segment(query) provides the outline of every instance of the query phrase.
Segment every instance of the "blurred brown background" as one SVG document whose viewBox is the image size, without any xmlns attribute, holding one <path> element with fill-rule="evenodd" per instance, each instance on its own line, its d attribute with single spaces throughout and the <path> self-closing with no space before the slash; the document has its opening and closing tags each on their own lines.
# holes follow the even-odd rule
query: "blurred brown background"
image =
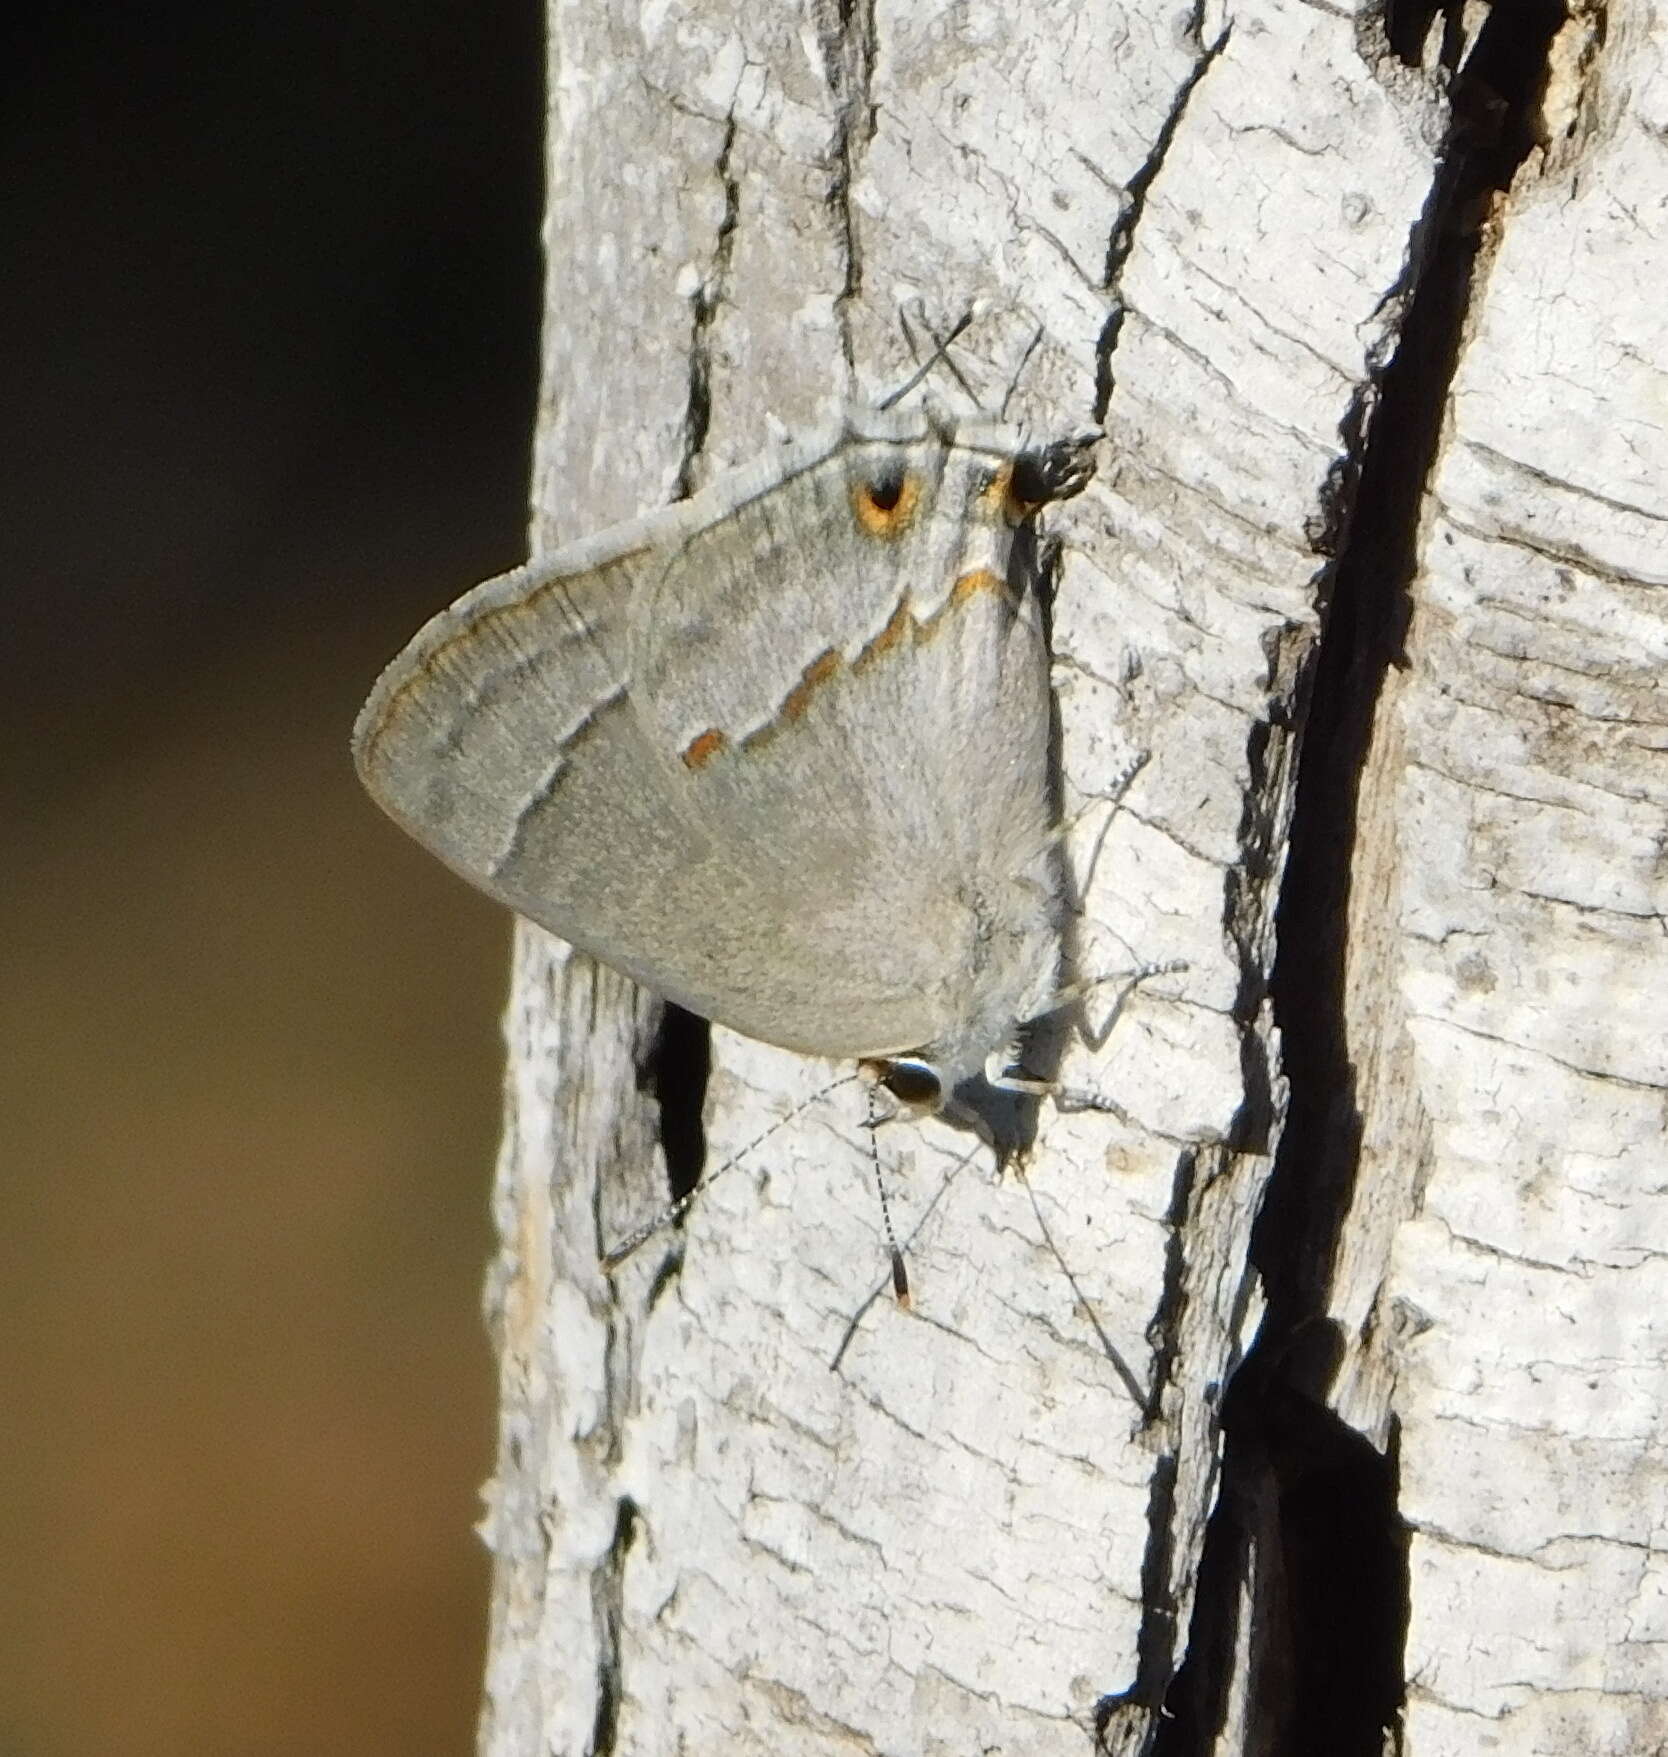
<svg viewBox="0 0 1668 1757">
<path fill-rule="evenodd" d="M 0 897 L 1 1327 L 0 1751 L 6 1757 L 463 1752 L 471 1747 L 485 1612 L 486 1562 L 471 1531 L 491 1453 L 492 1368 L 478 1313 L 499 1073 L 497 1025 L 509 924 L 386 825 L 356 789 L 345 746 L 355 708 L 379 666 L 432 609 L 521 556 L 538 310 L 542 45 L 534 0 L 335 0 L 326 6 L 41 8 L 0 43 L 5 272 L 0 278 L 0 417 L 6 425 L 0 531 Z"/>
</svg>

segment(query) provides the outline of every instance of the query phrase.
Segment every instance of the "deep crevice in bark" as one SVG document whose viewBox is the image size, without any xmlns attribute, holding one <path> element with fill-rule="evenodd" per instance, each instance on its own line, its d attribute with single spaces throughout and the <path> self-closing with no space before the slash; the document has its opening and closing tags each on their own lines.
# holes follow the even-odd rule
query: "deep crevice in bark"
<svg viewBox="0 0 1668 1757">
<path fill-rule="evenodd" d="M 1101 1697 L 1092 1717 L 1099 1751 L 1122 1752 L 1141 1742 L 1175 1670 L 1179 1635 L 1175 1594 L 1178 1461 L 1173 1445 L 1155 1458 L 1149 1489 L 1141 1581 L 1141 1622 L 1137 1637 L 1135 1678 L 1127 1690 Z M 1177 1159 L 1166 1220 L 1166 1245 L 1163 1287 L 1147 1336 L 1152 1349 L 1152 1377 L 1144 1398 L 1143 1426 L 1150 1429 L 1161 1419 L 1180 1350 L 1180 1331 L 1188 1296 L 1188 1263 L 1183 1243 L 1191 1233 L 1199 1188 L 1221 1170 L 1213 1159 L 1201 1164 L 1199 1154 L 1190 1148 Z"/>
<path fill-rule="evenodd" d="M 596 1711 L 586 1757 L 606 1757 L 614 1751 L 618 1726 L 618 1712 L 623 1693 L 620 1671 L 620 1636 L 623 1623 L 623 1569 L 635 1535 L 638 1521 L 638 1506 L 627 1496 L 617 1503 L 615 1528 L 610 1548 L 592 1579 L 593 1605 L 599 1637 Z"/>
<path fill-rule="evenodd" d="M 1324 1405 L 1342 1343 L 1325 1314 L 1329 1278 L 1358 1170 L 1361 1131 L 1344 1016 L 1344 951 L 1358 784 L 1367 761 L 1375 708 L 1388 670 L 1400 661 L 1414 576 L 1423 489 L 1437 450 L 1490 208 L 1531 150 L 1551 38 L 1566 16 L 1560 0 L 1523 0 L 1494 8 L 1455 83 L 1450 139 L 1422 227 L 1412 300 L 1368 430 L 1353 497 L 1344 477 L 1327 521 L 1343 545 L 1325 584 L 1324 634 L 1314 654 L 1288 864 L 1281 894 L 1273 992 L 1291 1090 L 1290 1110 L 1251 1250 L 1270 1302 L 1258 1339 L 1225 1398 L 1222 1490 L 1207 1538 L 1187 1650 L 1151 1748 L 1165 1757 L 1187 1757 L 1212 1749 L 1239 1668 L 1250 1699 L 1243 1749 L 1293 1757 L 1379 1757 L 1399 1723 L 1407 1613 L 1406 1534 L 1399 1515 L 1396 1440 L 1382 1456 Z"/>
<path fill-rule="evenodd" d="M 1163 1695 L 1164 1681 L 1173 1668 L 1177 1635 L 1173 1576 L 1177 1465 L 1174 1452 L 1167 1452 L 1154 1461 L 1148 1497 L 1148 1541 L 1143 1558 L 1141 1585 L 1143 1613 L 1138 1639 L 1135 1681 L 1127 1691 L 1103 1696 L 1094 1707 L 1092 1721 L 1099 1752 L 1128 1751 L 1132 1739 L 1139 1740 Z"/>
<path fill-rule="evenodd" d="M 665 1005 L 648 1064 L 649 1082 L 660 1112 L 660 1140 L 667 1170 L 668 1200 L 676 1203 L 698 1185 L 705 1166 L 704 1108 L 711 1066 L 711 1028 L 708 1021 L 670 1002 Z"/>
</svg>

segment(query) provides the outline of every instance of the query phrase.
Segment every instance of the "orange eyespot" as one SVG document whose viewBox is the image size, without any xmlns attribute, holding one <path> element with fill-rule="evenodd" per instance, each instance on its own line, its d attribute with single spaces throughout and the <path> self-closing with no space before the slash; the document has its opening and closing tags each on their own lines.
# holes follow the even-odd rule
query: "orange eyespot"
<svg viewBox="0 0 1668 1757">
<path fill-rule="evenodd" d="M 912 521 L 920 499 L 920 479 L 901 469 L 852 483 L 850 492 L 853 511 L 861 528 L 871 536 L 884 539 L 898 536 Z"/>
</svg>

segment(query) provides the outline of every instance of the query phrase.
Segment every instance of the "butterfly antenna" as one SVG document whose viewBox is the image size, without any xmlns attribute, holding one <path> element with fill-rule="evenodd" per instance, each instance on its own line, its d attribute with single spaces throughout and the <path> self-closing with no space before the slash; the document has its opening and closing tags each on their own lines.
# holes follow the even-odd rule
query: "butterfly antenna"
<svg viewBox="0 0 1668 1757">
<path fill-rule="evenodd" d="M 931 1197 L 917 1215 L 908 1237 L 912 1244 L 924 1231 L 957 1178 L 982 1148 L 982 1143 L 976 1143 L 956 1160 Z M 887 1290 L 886 1282 L 882 1281 L 869 1293 L 849 1319 L 841 1340 L 829 1364 L 829 1371 L 838 1371 L 868 1312 Z M 892 1290 L 896 1292 L 895 1279 Z"/>
<path fill-rule="evenodd" d="M 946 364 L 970 397 L 972 393 L 948 356 L 950 345 L 969 327 L 976 313 L 970 308 L 942 338 L 937 337 L 927 325 L 928 333 L 934 341 L 934 349 L 923 364 L 897 389 L 887 395 L 878 405 L 882 409 L 888 409 L 900 402 L 922 382 L 942 360 Z M 904 321 L 907 335 L 907 321 L 900 310 L 900 318 Z"/>
<path fill-rule="evenodd" d="M 876 1141 L 876 1131 L 879 1121 L 874 1093 L 871 1087 L 868 1098 L 869 1112 L 868 1132 L 871 1156 L 887 1242 L 893 1292 L 898 1305 L 907 1311 L 910 1307 L 910 1294 L 904 1258 L 898 1244 L 893 1224 Z"/>
<path fill-rule="evenodd" d="M 687 1192 L 637 1228 L 613 1248 L 599 1255 L 599 1265 L 605 1273 L 611 1274 L 648 1241 L 681 1221 L 701 1194 L 721 1176 L 743 1160 L 776 1132 L 834 1091 L 856 1079 L 856 1073 L 838 1077 L 800 1101 L 727 1159 L 709 1176 L 705 1176 Z"/>
</svg>

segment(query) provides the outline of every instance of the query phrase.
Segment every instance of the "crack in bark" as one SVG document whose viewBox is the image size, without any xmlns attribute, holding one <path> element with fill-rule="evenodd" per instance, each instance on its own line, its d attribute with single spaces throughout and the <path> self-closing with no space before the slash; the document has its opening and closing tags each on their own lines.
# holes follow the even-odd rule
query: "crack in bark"
<svg viewBox="0 0 1668 1757">
<path fill-rule="evenodd" d="M 1556 1055 L 1544 1047 L 1464 1024 L 1449 1018 L 1440 1019 L 1411 1009 L 1406 1016 L 1409 1022 L 1418 1022 L 1442 1028 L 1454 1034 L 1493 1044 L 1527 1058 L 1533 1058 L 1578 1078 L 1590 1080 L 1608 1086 L 1655 1096 L 1663 1091 L 1658 1082 L 1638 1079 L 1613 1071 L 1590 1067 Z M 1634 919 L 1647 922 L 1652 917 L 1642 916 Z"/>
<path fill-rule="evenodd" d="M 689 348 L 689 383 L 685 417 L 683 454 L 676 481 L 674 499 L 683 500 L 695 491 L 694 472 L 709 433 L 711 413 L 711 369 L 710 332 L 719 306 L 725 295 L 739 213 L 739 186 L 730 169 L 737 128 L 733 111 L 727 118 L 714 169 L 724 195 L 724 208 L 715 235 L 711 266 L 691 298 L 692 326 Z"/>
<path fill-rule="evenodd" d="M 1484 529 L 1453 511 L 1448 502 L 1436 501 L 1447 523 L 1455 532 L 1485 546 L 1496 545 L 1507 546 L 1538 558 L 1552 565 L 1579 572 L 1605 584 L 1636 591 L 1653 589 L 1655 582 L 1642 578 L 1639 570 L 1625 568 L 1602 561 L 1588 551 L 1555 543 L 1546 536 L 1523 529 L 1508 530 L 1504 525 L 1494 529 Z M 1640 516 L 1635 509 L 1621 508 L 1625 516 Z M 1561 485 L 1566 496 L 1571 490 L 1567 482 Z M 1479 451 L 1486 455 L 1486 448 L 1477 447 Z M 1582 495 L 1595 500 L 1600 497 Z"/>
<path fill-rule="evenodd" d="M 638 1522 L 638 1509 L 630 1497 L 622 1497 L 617 1504 L 615 1528 L 608 1552 L 599 1563 L 591 1579 L 592 1610 L 599 1644 L 596 1678 L 596 1711 L 586 1757 L 608 1757 L 615 1749 L 620 1701 L 623 1695 L 621 1668 L 621 1635 L 624 1618 L 624 1568 L 627 1555 L 634 1539 Z"/>
<path fill-rule="evenodd" d="M 833 300 L 847 373 L 855 375 L 855 350 L 850 327 L 850 309 L 862 287 L 862 254 L 851 190 L 858 166 L 876 130 L 875 109 L 871 95 L 878 50 L 875 0 L 814 0 L 812 11 L 826 81 L 834 104 L 834 133 L 829 147 L 830 177 L 824 200 L 837 236 L 844 265 L 843 285 Z"/>
<path fill-rule="evenodd" d="M 1344 1343 L 1327 1315 L 1330 1276 L 1359 1168 L 1362 1126 L 1345 1017 L 1346 938 L 1358 786 L 1370 763 L 1375 712 L 1385 679 L 1402 654 L 1425 490 L 1475 288 L 1489 194 L 1508 187 L 1532 140 L 1531 112 L 1562 6 L 1531 0 L 1529 6 L 1491 14 L 1457 83 L 1447 143 L 1395 297 L 1410 297 L 1394 357 L 1379 376 L 1374 360 L 1341 425 L 1345 452 L 1329 475 L 1309 535 L 1318 553 L 1338 555 L 1319 579 L 1323 635 L 1305 660 L 1295 698 L 1307 708 L 1271 990 L 1292 1098 L 1251 1253 L 1269 1297 L 1265 1321 L 1225 1400 L 1221 1497 L 1208 1529 L 1185 1664 L 1175 1678 L 1153 1751 L 1183 1757 L 1214 1748 L 1238 1665 L 1249 1667 L 1249 1748 L 1332 1757 L 1377 1757 L 1400 1726 L 1408 1604 L 1406 1530 L 1398 1510 L 1398 1431 L 1382 1457 L 1325 1406 Z M 1244 827 L 1246 880 L 1229 903 L 1235 923 L 1254 924 L 1268 828 L 1253 804 Z M 1282 727 L 1260 727 L 1252 772 L 1277 785 Z M 1257 999 L 1252 968 L 1239 1012 Z M 1528 34 L 1542 66 L 1522 52 Z"/>
<path fill-rule="evenodd" d="M 1148 1540 L 1143 1557 L 1141 1580 L 1142 1619 L 1137 1637 L 1135 1679 L 1127 1691 L 1102 1697 L 1092 1711 L 1097 1750 L 1104 1757 L 1116 1757 L 1146 1749 L 1159 1714 L 1167 1680 L 1173 1675 L 1179 1630 L 1173 1593 L 1174 1529 L 1178 1471 L 1175 1453 L 1167 1452 L 1154 1461 L 1148 1501 Z"/>
<path fill-rule="evenodd" d="M 1179 1632 L 1174 1580 L 1179 1469 L 1177 1446 L 1173 1443 L 1155 1460 L 1148 1497 L 1147 1536 L 1142 1559 L 1140 1590 L 1141 1620 L 1137 1634 L 1135 1677 L 1127 1690 L 1102 1697 L 1093 1712 L 1097 1751 L 1108 1757 L 1145 1749 L 1175 1670 Z M 1188 1299 L 1189 1265 L 1182 1241 L 1192 1236 L 1193 1207 L 1197 1192 L 1213 1183 L 1219 1167 L 1202 1167 L 1197 1151 L 1189 1150 L 1178 1158 L 1167 1219 L 1163 1285 L 1148 1335 L 1152 1348 L 1152 1378 L 1143 1409 L 1143 1426 L 1150 1429 L 1164 1418 L 1173 1437 L 1181 1427 L 1178 1417 L 1163 1407 L 1180 1355 Z"/>
<path fill-rule="evenodd" d="M 676 1203 L 691 1192 L 700 1181 L 705 1165 L 704 1107 L 711 1066 L 711 1039 L 709 1022 L 668 1001 L 664 1007 L 646 1070 L 646 1083 L 651 1087 L 660 1112 L 660 1142 L 667 1167 L 668 1201 Z"/>
<path fill-rule="evenodd" d="M 1202 48 L 1194 64 L 1180 84 L 1170 108 L 1155 135 L 1151 150 L 1123 187 L 1121 208 L 1110 230 L 1101 283 L 1112 304 L 1096 346 L 1096 380 L 1093 419 L 1097 425 L 1104 424 L 1114 387 L 1112 357 L 1116 350 L 1127 309 L 1120 296 L 1120 282 L 1150 190 L 1164 164 L 1197 87 L 1226 47 L 1233 28 L 1226 23 L 1213 41 Z M 1203 20 L 1197 8 L 1191 25 L 1195 34 Z"/>
<path fill-rule="evenodd" d="M 1494 465 L 1504 474 L 1509 472 L 1523 477 L 1532 487 L 1589 502 L 1598 507 L 1652 524 L 1668 523 L 1668 515 L 1651 506 L 1620 500 L 1567 477 L 1556 477 L 1520 458 L 1507 454 L 1476 438 L 1466 441 L 1470 451 Z M 1530 538 L 1523 538 L 1524 546 L 1533 547 Z M 1618 576 L 1635 582 L 1637 575 Z"/>
</svg>

